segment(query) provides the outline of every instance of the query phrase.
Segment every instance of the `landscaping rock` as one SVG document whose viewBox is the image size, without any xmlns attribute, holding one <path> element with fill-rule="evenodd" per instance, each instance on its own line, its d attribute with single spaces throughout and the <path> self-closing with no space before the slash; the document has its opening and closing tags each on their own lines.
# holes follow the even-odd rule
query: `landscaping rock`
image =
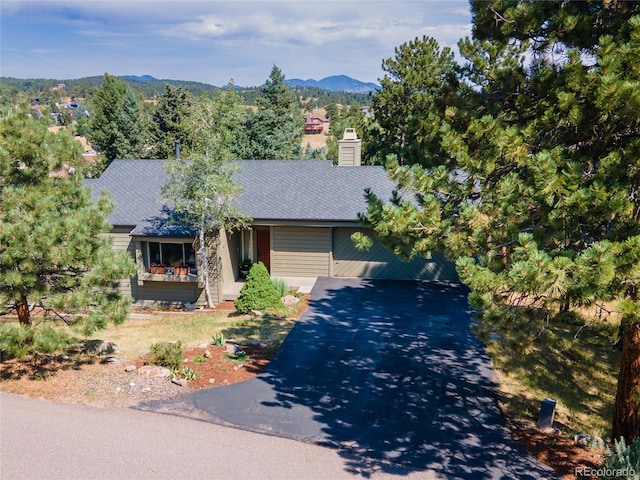
<svg viewBox="0 0 640 480">
<path fill-rule="evenodd" d="M 264 315 L 261 311 L 257 310 L 251 310 L 251 316 L 260 318 L 264 316 Z"/>
<path fill-rule="evenodd" d="M 212 356 L 212 354 L 210 350 L 205 350 L 203 354 L 204 357 L 207 358 L 211 358 Z"/>
<path fill-rule="evenodd" d="M 545 428 L 541 428 L 540 431 L 546 434 L 551 435 L 560 435 L 561 433 L 559 429 L 558 428 L 550 427 L 543 427 Z"/>
<path fill-rule="evenodd" d="M 205 349 L 209 347 L 209 343 L 203 343 L 201 344 L 200 344 L 198 348 L 201 348 Z"/>
<path fill-rule="evenodd" d="M 149 378 L 165 378 L 170 376 L 170 371 L 168 368 L 154 365 L 146 365 L 141 367 L 137 370 L 137 374 Z"/>
<path fill-rule="evenodd" d="M 597 435 L 579 434 L 574 436 L 574 440 L 577 444 L 585 446 L 592 448 L 600 449 L 604 449 L 606 445 L 603 439 Z"/>
<path fill-rule="evenodd" d="M 292 295 L 287 295 L 283 297 L 282 296 L 282 300 L 285 305 L 289 306 L 297 304 L 300 300 L 296 297 Z"/>
<path fill-rule="evenodd" d="M 213 378 L 209 378 L 209 380 L 208 380 L 210 384 L 214 384 L 215 383 L 215 379 Z"/>
<path fill-rule="evenodd" d="M 100 364 L 114 364 L 118 365 L 122 364 L 122 362 L 119 358 L 112 356 L 108 356 L 101 360 Z"/>
<path fill-rule="evenodd" d="M 125 371 L 128 372 L 132 372 L 136 371 L 136 366 L 134 365 L 129 365 L 125 367 Z"/>
<path fill-rule="evenodd" d="M 84 343 L 74 343 L 68 347 L 66 351 L 69 353 L 80 353 L 84 352 L 85 347 Z"/>
<path fill-rule="evenodd" d="M 170 381 L 173 383 L 182 387 L 187 387 L 188 382 L 187 381 L 186 379 L 180 378 L 174 378 Z"/>
<path fill-rule="evenodd" d="M 110 341 L 98 340 L 89 340 L 84 343 L 84 353 L 90 354 L 103 355 L 108 355 L 119 352 L 119 350 L 116 344 Z"/>
<path fill-rule="evenodd" d="M 230 355 L 236 355 L 239 351 L 239 346 L 235 344 L 231 343 L 226 343 L 225 346 L 225 353 L 229 354 Z"/>
</svg>

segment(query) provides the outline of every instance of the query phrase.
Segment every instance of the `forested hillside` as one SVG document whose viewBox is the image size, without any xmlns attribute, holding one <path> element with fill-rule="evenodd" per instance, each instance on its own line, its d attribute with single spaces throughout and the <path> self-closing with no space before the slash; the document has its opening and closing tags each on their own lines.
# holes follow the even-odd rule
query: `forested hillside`
<svg viewBox="0 0 640 480">
<path fill-rule="evenodd" d="M 26 93 L 32 99 L 40 96 L 64 83 L 64 89 L 59 92 L 74 98 L 87 98 L 102 84 L 103 76 L 93 76 L 76 79 L 22 79 L 10 77 L 0 77 L 0 85 L 13 91 Z M 159 79 L 149 76 L 136 76 L 128 75 L 121 77 L 132 89 L 135 93 L 143 95 L 146 100 L 152 100 L 162 95 L 165 89 L 165 84 L 186 89 L 192 96 L 200 96 L 206 93 L 211 93 L 227 86 L 219 87 L 205 83 L 179 80 Z M 322 106 L 332 103 L 341 104 L 351 104 L 356 102 L 362 105 L 371 105 L 371 96 L 366 93 L 331 91 L 317 87 L 303 86 L 290 86 L 299 101 L 306 103 L 310 100 L 313 105 Z M 260 93 L 261 86 L 249 87 L 235 86 L 236 90 L 245 104 L 254 105 Z"/>
</svg>

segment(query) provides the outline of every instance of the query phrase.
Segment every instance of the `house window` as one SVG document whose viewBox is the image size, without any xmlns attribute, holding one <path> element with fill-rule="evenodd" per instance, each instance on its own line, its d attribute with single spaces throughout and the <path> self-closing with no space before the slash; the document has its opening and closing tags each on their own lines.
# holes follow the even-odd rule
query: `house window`
<svg viewBox="0 0 640 480">
<path fill-rule="evenodd" d="M 173 267 L 183 264 L 187 265 L 190 269 L 191 273 L 195 273 L 196 265 L 196 258 L 192 243 L 151 242 L 146 242 L 146 248 L 143 248 L 143 257 L 145 265 L 148 269 L 153 264 L 162 264 Z"/>
</svg>

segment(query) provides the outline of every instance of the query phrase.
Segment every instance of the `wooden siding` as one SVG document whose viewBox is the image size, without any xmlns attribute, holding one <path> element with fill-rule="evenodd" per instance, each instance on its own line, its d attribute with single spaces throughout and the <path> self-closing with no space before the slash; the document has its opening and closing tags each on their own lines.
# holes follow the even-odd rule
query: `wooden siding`
<svg viewBox="0 0 640 480">
<path fill-rule="evenodd" d="M 122 279 L 120 283 L 120 289 L 122 293 L 131 296 L 135 305 L 150 307 L 170 307 L 181 306 L 187 303 L 195 303 L 199 307 L 205 305 L 203 290 L 197 282 L 185 283 L 165 281 L 147 280 L 139 281 L 138 276 L 134 275 L 133 277 Z M 115 227 L 110 233 L 113 239 L 113 249 L 118 250 L 126 250 L 131 254 L 132 258 L 136 259 L 136 242 L 129 234 L 132 228 L 126 227 Z M 212 282 L 212 294 L 219 297 L 216 282 Z"/>
<path fill-rule="evenodd" d="M 137 287 L 137 293 L 133 300 L 135 304 L 141 306 L 164 308 L 169 307 L 181 306 L 187 303 L 192 303 L 200 306 L 204 305 L 204 294 L 200 300 L 203 289 L 198 287 L 198 282 L 188 283 L 181 283 L 165 281 L 145 281 Z M 216 294 L 215 284 L 212 288 L 212 294 Z"/>
<path fill-rule="evenodd" d="M 271 276 L 305 277 L 328 276 L 330 272 L 331 228 L 313 227 L 272 227 L 272 243 Z"/>
<path fill-rule="evenodd" d="M 116 227 L 111 230 L 110 235 L 113 240 L 113 249 L 119 251 L 127 251 L 130 253 L 131 257 L 135 259 L 135 244 L 129 234 L 132 228 L 128 227 Z M 120 281 L 119 288 L 124 295 L 135 297 L 135 292 L 137 285 L 137 278 L 135 276 L 130 278 L 125 278 Z"/>
<path fill-rule="evenodd" d="M 458 282 L 458 277 L 453 263 L 446 260 L 442 255 L 434 253 L 431 259 L 415 258 L 409 262 L 404 262 L 375 239 L 372 248 L 368 251 L 359 251 L 353 244 L 350 238 L 354 232 L 359 231 L 371 234 L 365 230 L 353 228 L 333 228 L 333 275 L 339 277 L 357 277 L 395 279 L 413 279 Z"/>
</svg>

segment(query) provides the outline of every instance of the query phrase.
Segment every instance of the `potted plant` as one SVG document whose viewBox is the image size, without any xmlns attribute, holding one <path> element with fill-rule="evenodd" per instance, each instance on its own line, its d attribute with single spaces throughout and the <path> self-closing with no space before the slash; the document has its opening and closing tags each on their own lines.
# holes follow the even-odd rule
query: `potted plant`
<svg viewBox="0 0 640 480">
<path fill-rule="evenodd" d="M 174 267 L 173 269 L 174 275 L 188 275 L 189 273 L 189 266 L 185 264 L 180 264 L 175 266 Z"/>
<path fill-rule="evenodd" d="M 166 272 L 167 265 L 163 263 L 152 262 L 150 265 L 150 270 L 151 274 L 165 274 Z"/>
<path fill-rule="evenodd" d="M 242 261 L 239 266 L 240 278 L 244 280 L 247 276 L 250 270 L 253 263 L 252 260 L 251 260 L 247 258 Z"/>
</svg>

